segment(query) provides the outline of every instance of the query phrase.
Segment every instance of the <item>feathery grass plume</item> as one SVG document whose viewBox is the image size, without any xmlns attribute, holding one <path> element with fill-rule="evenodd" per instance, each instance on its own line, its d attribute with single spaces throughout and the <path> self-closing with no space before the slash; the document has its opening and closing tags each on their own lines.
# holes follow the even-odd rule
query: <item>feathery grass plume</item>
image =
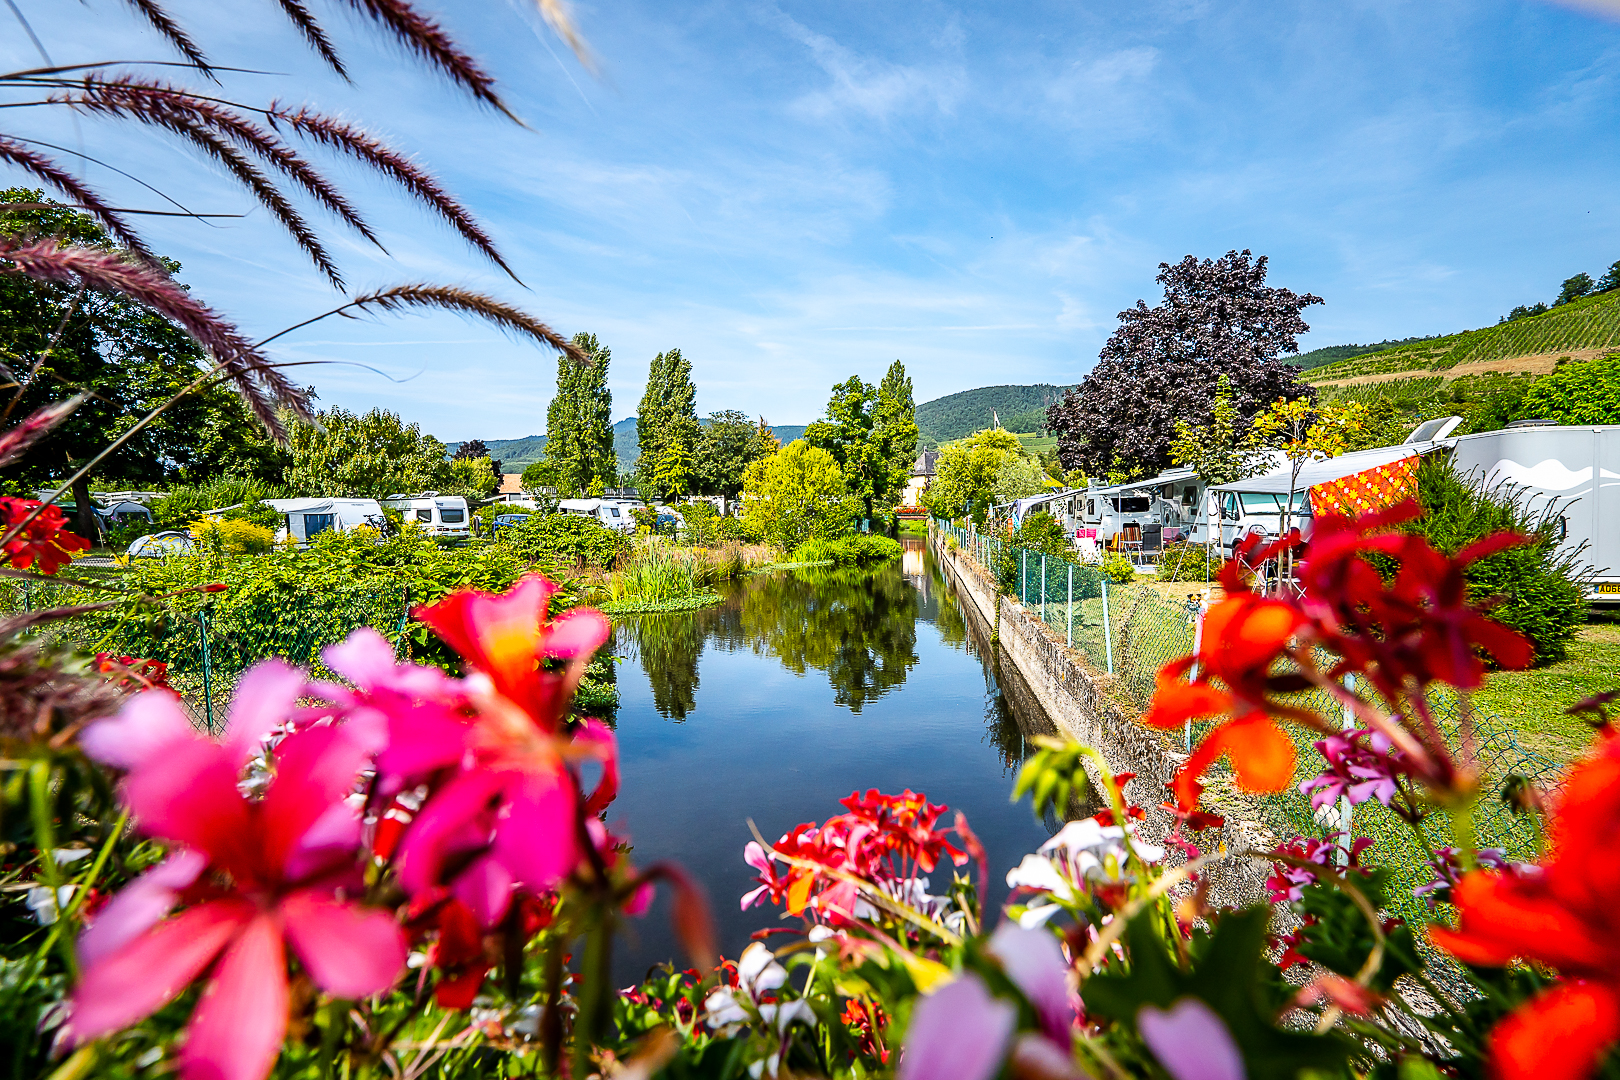
<svg viewBox="0 0 1620 1080">
<path fill-rule="evenodd" d="M 178 324 L 204 348 L 233 382 L 263 426 L 277 439 L 284 439 L 286 431 L 277 407 L 284 407 L 298 417 L 308 418 L 310 412 L 305 392 L 287 380 L 237 328 L 194 298 L 159 268 L 123 260 L 114 253 L 47 240 L 30 242 L 0 235 L 0 273 L 17 273 L 43 281 L 80 282 L 92 289 L 122 293 Z"/>
<path fill-rule="evenodd" d="M 509 116 L 513 115 L 493 90 L 495 80 L 470 56 L 463 51 L 435 20 L 421 13 L 404 0 L 348 0 L 350 6 L 391 30 L 406 47 L 437 67 L 453 81 L 477 98 Z"/>
<path fill-rule="evenodd" d="M 298 30 L 302 33 L 310 47 L 339 75 L 347 81 L 349 77 L 345 67 L 326 33 L 301 0 L 278 0 L 281 8 Z"/>
<path fill-rule="evenodd" d="M 0 468 L 11 464 L 82 404 L 89 395 L 81 393 L 70 398 L 47 405 L 35 411 L 15 426 L 0 433 Z"/>
<path fill-rule="evenodd" d="M 144 260 L 157 263 L 156 257 L 129 224 L 93 190 L 81 183 L 52 159 L 0 135 L 0 159 L 18 166 L 75 201 L 81 209 L 102 224 L 114 237 Z"/>
<path fill-rule="evenodd" d="M 312 112 L 306 108 L 291 111 L 272 101 L 265 114 L 272 126 L 283 123 L 306 138 L 343 152 L 389 176 L 445 219 L 474 247 L 499 266 L 515 280 L 519 280 L 496 248 L 493 240 L 467 210 L 440 186 L 436 178 L 407 157 L 368 133 L 340 120 Z"/>
<path fill-rule="evenodd" d="M 170 17 L 165 10 L 152 0 L 125 0 L 131 7 L 144 17 L 147 22 L 185 57 L 189 63 L 205 75 L 212 77 L 212 67 L 207 59 L 183 28 Z"/>
<path fill-rule="evenodd" d="M 343 281 L 314 233 L 269 179 L 228 143 L 253 153 L 301 186 L 327 208 L 381 249 L 382 245 L 368 225 L 342 195 L 308 163 L 275 136 L 229 108 L 173 85 L 124 77 L 110 79 L 90 75 L 76 93 L 55 96 L 52 100 L 91 112 L 138 120 L 182 135 L 220 161 L 271 210 L 323 271 L 341 288 Z"/>
<path fill-rule="evenodd" d="M 340 307 L 281 331 L 276 337 L 333 315 L 346 314 L 352 309 L 394 311 L 421 308 L 445 310 L 480 317 L 511 333 L 523 335 L 566 354 L 577 362 L 593 363 L 590 355 L 543 323 L 516 308 L 479 293 L 457 287 L 426 284 L 408 284 L 385 289 L 358 297 Z"/>
<path fill-rule="evenodd" d="M 549 26 L 568 46 L 582 66 L 593 73 L 597 70 L 595 59 L 587 43 L 574 24 L 570 13 L 563 0 L 537 0 L 540 12 Z"/>
</svg>

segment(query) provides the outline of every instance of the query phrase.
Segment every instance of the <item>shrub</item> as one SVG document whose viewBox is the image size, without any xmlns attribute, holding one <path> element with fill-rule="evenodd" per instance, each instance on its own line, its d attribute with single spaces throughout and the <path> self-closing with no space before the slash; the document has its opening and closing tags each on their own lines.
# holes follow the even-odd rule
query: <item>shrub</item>
<svg viewBox="0 0 1620 1080">
<path fill-rule="evenodd" d="M 1015 533 L 1013 540 L 1014 545 L 1057 557 L 1072 558 L 1074 551 L 1067 534 L 1060 523 L 1047 511 L 1038 511 L 1029 515 Z"/>
<path fill-rule="evenodd" d="M 715 526 L 715 538 L 717 542 L 725 544 L 737 543 L 741 544 L 760 543 L 764 538 L 751 531 L 743 518 L 735 516 L 719 518 Z"/>
<path fill-rule="evenodd" d="M 279 524 L 279 515 L 262 501 L 284 495 L 285 490 L 253 479 L 226 478 L 204 485 L 176 485 L 162 498 L 155 500 L 149 507 L 159 525 L 166 529 L 186 528 L 206 511 L 233 506 L 235 516 L 273 528 Z"/>
<path fill-rule="evenodd" d="M 1158 578 L 1163 581 L 1178 582 L 1201 582 L 1218 580 L 1222 562 L 1217 550 L 1207 545 L 1183 542 L 1164 545 L 1158 565 Z"/>
<path fill-rule="evenodd" d="M 1115 552 L 1109 552 L 1104 555 L 1102 562 L 1102 572 L 1110 581 L 1120 584 L 1127 584 L 1133 582 L 1136 576 L 1136 568 L 1125 555 Z"/>
<path fill-rule="evenodd" d="M 1448 461 L 1425 459 L 1418 469 L 1419 498 L 1426 512 L 1406 529 L 1424 537 L 1439 551 L 1452 555 L 1470 543 L 1497 532 L 1512 531 L 1532 537 L 1532 543 L 1502 551 L 1473 563 L 1464 571 L 1472 604 L 1500 596 L 1502 602 L 1491 610 L 1492 617 L 1529 638 L 1535 647 L 1537 666 L 1564 658 L 1568 643 L 1586 616 L 1585 592 L 1574 554 L 1558 552 L 1560 527 L 1558 507 L 1529 510 L 1523 490 L 1505 484 L 1488 493 L 1481 489 L 1475 478 L 1459 475 Z"/>
<path fill-rule="evenodd" d="M 274 544 L 275 534 L 270 528 L 248 520 L 205 518 L 194 523 L 190 530 L 192 536 L 205 550 L 232 555 L 245 555 L 260 554 L 270 551 Z"/>
<path fill-rule="evenodd" d="M 859 534 L 837 540 L 812 539 L 801 544 L 793 550 L 792 559 L 799 562 L 830 562 L 847 566 L 868 566 L 890 561 L 900 556 L 904 549 L 902 544 L 890 538 L 873 534 Z"/>
<path fill-rule="evenodd" d="M 561 559 L 609 569 L 622 556 L 631 550 L 631 540 L 626 536 L 587 516 L 563 514 L 534 514 L 516 528 L 502 531 L 501 542 L 510 545 L 526 559 Z"/>
<path fill-rule="evenodd" d="M 1518 409 L 1518 417 L 1551 420 L 1557 423 L 1572 425 L 1620 423 L 1620 356 L 1606 356 L 1586 362 L 1563 364 L 1554 371 L 1536 380 L 1525 393 Z"/>
<path fill-rule="evenodd" d="M 687 543 L 702 546 L 710 546 L 716 543 L 718 539 L 716 531 L 720 516 L 713 504 L 705 501 L 693 501 L 680 505 L 678 509 L 685 523 L 683 538 Z"/>
</svg>

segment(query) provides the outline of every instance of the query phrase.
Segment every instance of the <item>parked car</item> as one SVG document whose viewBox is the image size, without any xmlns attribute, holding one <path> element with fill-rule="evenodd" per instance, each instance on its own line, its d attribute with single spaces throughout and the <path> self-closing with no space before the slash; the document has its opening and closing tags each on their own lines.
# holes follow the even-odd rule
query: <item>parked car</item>
<svg viewBox="0 0 1620 1080">
<path fill-rule="evenodd" d="M 195 552 L 195 542 L 188 532 L 180 531 L 165 531 L 139 537 L 127 548 L 127 557 L 132 558 L 162 558 L 178 555 L 188 555 Z"/>
</svg>

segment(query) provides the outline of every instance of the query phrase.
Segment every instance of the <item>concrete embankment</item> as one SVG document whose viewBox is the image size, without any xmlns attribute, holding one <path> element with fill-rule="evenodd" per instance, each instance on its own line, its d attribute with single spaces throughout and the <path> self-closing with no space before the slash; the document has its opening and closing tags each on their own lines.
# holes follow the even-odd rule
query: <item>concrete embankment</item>
<svg viewBox="0 0 1620 1080">
<path fill-rule="evenodd" d="M 998 595 L 990 574 L 960 549 L 953 550 L 937 530 L 930 535 L 930 546 L 960 600 L 998 631 L 995 645 L 1000 666 L 1012 666 L 1027 693 L 1061 734 L 1099 751 L 1115 773 L 1132 772 L 1139 777 L 1127 787 L 1127 797 L 1151 811 L 1141 827 L 1144 837 L 1157 840 L 1164 836 L 1172 823 L 1168 814 L 1155 808 L 1168 796 L 1164 786 L 1185 758 L 1161 733 L 1143 726 L 1130 709 L 1109 697 L 1110 677 L 1091 670 L 1077 652 L 1014 598 Z M 1254 903 L 1263 897 L 1267 864 L 1243 857 L 1243 852 L 1274 849 L 1278 840 L 1259 822 L 1251 800 L 1234 792 L 1226 792 L 1211 807 L 1227 818 L 1220 840 L 1234 856 L 1211 867 L 1213 899 L 1226 904 Z M 1211 833 L 1194 838 L 1207 851 Z"/>
</svg>

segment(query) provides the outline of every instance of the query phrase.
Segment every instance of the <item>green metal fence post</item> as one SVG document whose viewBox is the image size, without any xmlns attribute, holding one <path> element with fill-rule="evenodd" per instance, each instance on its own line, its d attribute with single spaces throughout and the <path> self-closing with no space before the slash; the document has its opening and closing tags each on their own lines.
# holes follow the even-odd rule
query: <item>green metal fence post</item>
<svg viewBox="0 0 1620 1080">
<path fill-rule="evenodd" d="M 1040 618 L 1045 624 L 1046 618 L 1047 567 L 1046 556 L 1043 552 L 1041 559 Z"/>
<path fill-rule="evenodd" d="M 203 674 L 203 685 L 206 729 L 211 734 L 215 734 L 211 697 L 211 654 L 206 615 L 207 607 L 198 609 L 198 617 Z"/>
<path fill-rule="evenodd" d="M 1068 570 L 1066 617 L 1066 645 L 1072 648 L 1073 610 L 1073 577 L 1074 565 L 1070 562 Z"/>
<path fill-rule="evenodd" d="M 24 608 L 25 613 L 32 611 L 32 582 L 25 579 L 24 584 L 25 601 Z"/>
<path fill-rule="evenodd" d="M 1105 642 L 1106 670 L 1109 675 L 1114 674 L 1114 664 L 1111 640 L 1111 616 L 1106 575 L 1101 579 L 1101 585 L 1103 605 L 1103 623 Z"/>
<path fill-rule="evenodd" d="M 1020 581 L 1020 594 L 1019 601 L 1027 604 L 1027 550 L 1020 549 L 1021 576 Z"/>
</svg>

